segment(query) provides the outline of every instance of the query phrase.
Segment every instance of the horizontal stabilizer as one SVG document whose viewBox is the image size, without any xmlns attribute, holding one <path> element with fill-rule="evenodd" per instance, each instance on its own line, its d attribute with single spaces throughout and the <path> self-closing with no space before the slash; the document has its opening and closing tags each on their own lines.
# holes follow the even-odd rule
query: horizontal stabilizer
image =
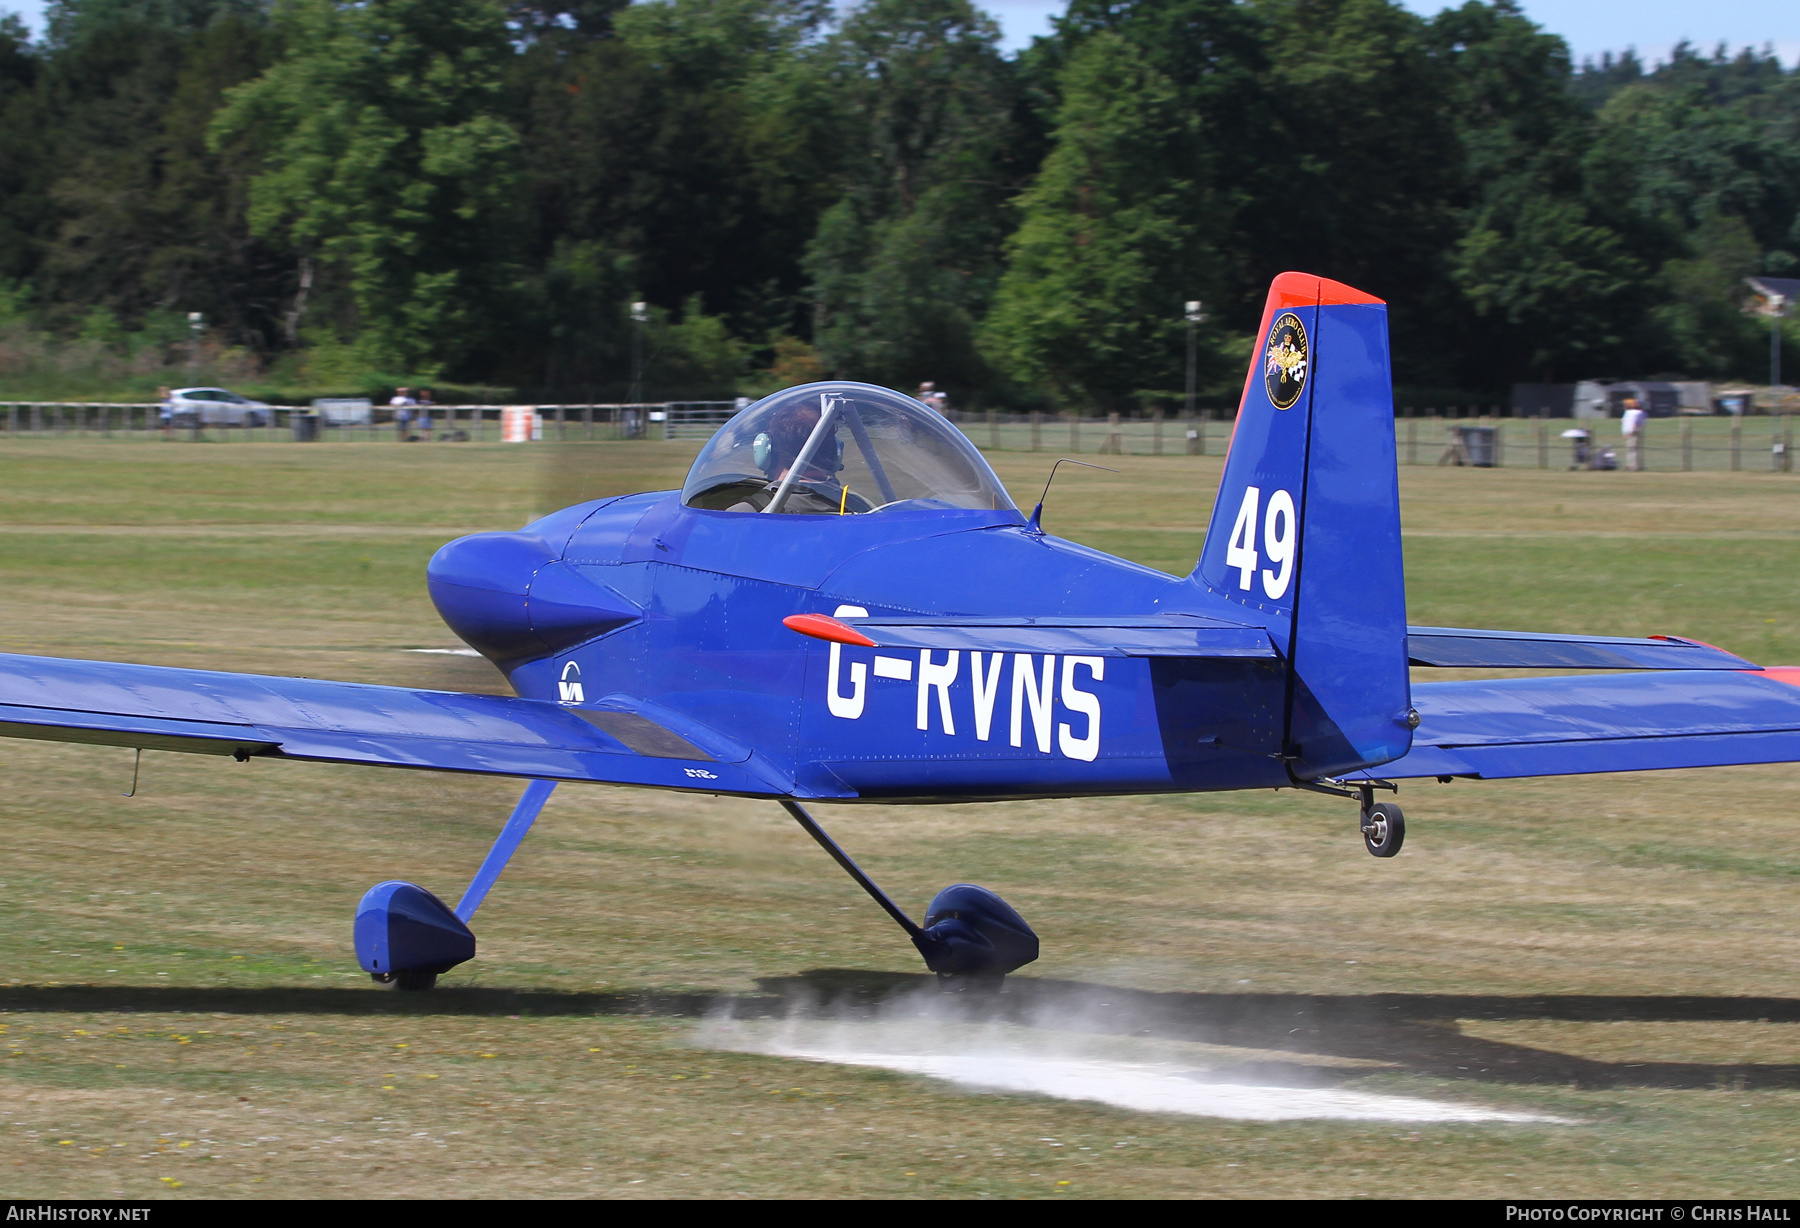
<svg viewBox="0 0 1800 1228">
<path fill-rule="evenodd" d="M 1421 720 L 1408 755 L 1373 771 L 1383 778 L 1470 776 L 1492 779 L 1800 761 L 1800 686 L 1781 679 L 1792 673 L 1679 671 L 1592 677 L 1561 677 L 1419 684 L 1411 692 Z"/>
<path fill-rule="evenodd" d="M 850 618 L 843 620 L 884 648 L 945 650 L 970 649 L 979 651 L 1127 657 L 1232 658 L 1274 658 L 1278 655 L 1266 631 L 1198 616 L 1178 615 L 1087 617 Z"/>
<path fill-rule="evenodd" d="M 1662 636 L 1643 638 L 1562 635 L 1434 627 L 1407 627 L 1409 664 L 1434 667 L 1659 670 L 1755 670 L 1755 664 L 1722 650 L 1694 641 Z"/>
<path fill-rule="evenodd" d="M 80 660 L 0 654 L 0 736 L 249 757 L 259 756 L 764 796 L 789 795 L 793 787 L 740 743 L 679 714 L 617 694 L 578 707 L 519 698 Z"/>
</svg>

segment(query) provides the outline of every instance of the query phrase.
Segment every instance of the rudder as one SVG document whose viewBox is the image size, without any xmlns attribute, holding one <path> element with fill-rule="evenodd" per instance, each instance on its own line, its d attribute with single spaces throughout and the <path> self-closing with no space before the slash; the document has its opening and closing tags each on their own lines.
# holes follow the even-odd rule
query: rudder
<svg viewBox="0 0 1800 1228">
<path fill-rule="evenodd" d="M 1348 286 L 1310 275 L 1284 272 L 1272 283 L 1208 535 L 1192 581 L 1268 628 L 1289 661 L 1283 745 L 1293 777 L 1312 780 L 1386 762 L 1406 753 L 1411 740 L 1403 568 L 1385 303 Z"/>
</svg>

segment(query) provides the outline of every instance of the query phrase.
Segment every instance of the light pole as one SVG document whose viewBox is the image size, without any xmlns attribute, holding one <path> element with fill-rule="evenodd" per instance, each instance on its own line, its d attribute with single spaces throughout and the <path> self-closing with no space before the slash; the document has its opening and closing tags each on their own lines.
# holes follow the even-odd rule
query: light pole
<svg viewBox="0 0 1800 1228">
<path fill-rule="evenodd" d="M 638 301 L 630 304 L 631 318 L 633 322 L 632 373 L 630 400 L 633 405 L 641 404 L 642 398 L 643 336 L 645 324 L 650 320 L 646 302 Z"/>
<path fill-rule="evenodd" d="M 1767 296 L 1771 321 L 1770 362 L 1770 383 L 1772 387 L 1781 387 L 1781 360 L 1782 322 L 1788 302 L 1787 296 L 1777 293 L 1772 293 Z"/>
<path fill-rule="evenodd" d="M 1186 362 L 1185 417 L 1191 421 L 1195 410 L 1196 382 L 1196 327 L 1207 320 L 1201 301 L 1192 300 L 1185 303 L 1186 335 Z"/>
<path fill-rule="evenodd" d="M 200 342 L 204 327 L 204 315 L 199 312 L 188 312 L 187 317 L 191 335 L 189 362 L 190 379 L 197 379 Z"/>
<path fill-rule="evenodd" d="M 191 333 L 189 361 L 190 383 L 197 381 L 201 338 L 204 330 L 204 318 L 203 313 L 195 311 L 186 314 Z M 203 425 L 201 412 L 197 407 L 194 412 L 194 419 L 191 439 L 196 442 L 200 439 Z"/>
</svg>

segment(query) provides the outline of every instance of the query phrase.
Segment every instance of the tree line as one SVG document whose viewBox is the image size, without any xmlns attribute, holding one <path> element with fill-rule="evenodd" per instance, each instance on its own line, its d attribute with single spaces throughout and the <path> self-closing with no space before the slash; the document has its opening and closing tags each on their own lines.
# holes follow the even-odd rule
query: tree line
<svg viewBox="0 0 1800 1228">
<path fill-rule="evenodd" d="M 1424 19 L 1386 0 L 1072 0 L 1049 36 L 1007 56 L 994 21 L 967 0 L 872 0 L 841 10 L 822 0 L 549 0 L 57 0 L 39 42 L 13 17 L 0 18 L 0 380 L 56 345 L 140 359 L 141 378 L 183 353 L 189 312 L 265 386 L 349 390 L 419 379 L 618 398 L 631 374 L 633 329 L 642 327 L 649 395 L 730 396 L 829 374 L 905 387 L 932 379 L 965 404 L 1127 410 L 1177 398 L 1184 381 L 1185 301 L 1206 303 L 1196 351 L 1204 395 L 1233 402 L 1268 279 L 1286 268 L 1323 273 L 1388 299 L 1401 395 L 1426 400 L 1498 396 L 1510 382 L 1660 374 L 1752 380 L 1767 371 L 1768 325 L 1744 314 L 1746 275 L 1800 276 L 1800 80 L 1768 51 L 1682 48 L 1653 68 L 1628 55 L 1580 65 L 1509 0 L 1471 1 Z"/>
</svg>

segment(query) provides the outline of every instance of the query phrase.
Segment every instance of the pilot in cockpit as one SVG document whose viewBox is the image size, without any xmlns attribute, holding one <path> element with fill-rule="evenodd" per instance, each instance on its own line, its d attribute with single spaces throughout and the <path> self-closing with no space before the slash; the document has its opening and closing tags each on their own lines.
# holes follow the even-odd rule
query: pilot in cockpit
<svg viewBox="0 0 1800 1228">
<path fill-rule="evenodd" d="M 840 421 L 834 408 L 811 399 L 781 405 L 770 416 L 764 427 L 752 440 L 752 461 L 768 479 L 767 485 L 726 508 L 730 511 L 761 512 L 779 495 L 784 484 L 790 486 L 779 510 L 792 514 L 858 514 L 870 511 L 873 504 L 850 489 L 843 481 L 844 446 L 839 434 Z M 835 412 L 822 437 L 813 442 L 822 417 L 829 407 Z"/>
</svg>

